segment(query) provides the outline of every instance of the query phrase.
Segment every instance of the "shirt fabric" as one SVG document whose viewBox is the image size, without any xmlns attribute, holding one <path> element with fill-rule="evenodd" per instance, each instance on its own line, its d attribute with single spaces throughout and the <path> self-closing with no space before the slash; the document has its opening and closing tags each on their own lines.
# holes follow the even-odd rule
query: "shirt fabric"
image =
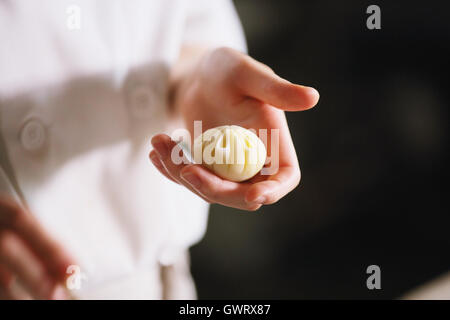
<svg viewBox="0 0 450 320">
<path fill-rule="evenodd" d="M 77 298 L 116 299 L 129 298 L 160 299 L 163 292 L 159 265 L 186 264 L 185 253 L 190 246 L 201 239 L 206 229 L 208 204 L 185 189 L 167 180 L 149 163 L 150 139 L 153 134 L 163 132 L 170 133 L 174 128 L 167 116 L 168 74 L 183 45 L 200 45 L 210 47 L 227 46 L 246 51 L 242 30 L 231 1 L 223 0 L 127 0 L 69 0 L 0 0 L 0 151 L 0 191 L 9 194 L 28 207 L 49 232 L 76 258 L 84 276 L 80 289 L 72 291 Z M 185 265 L 181 270 L 188 284 L 191 280 Z M 192 297 L 192 289 L 186 296 L 178 293 L 177 297 Z"/>
</svg>

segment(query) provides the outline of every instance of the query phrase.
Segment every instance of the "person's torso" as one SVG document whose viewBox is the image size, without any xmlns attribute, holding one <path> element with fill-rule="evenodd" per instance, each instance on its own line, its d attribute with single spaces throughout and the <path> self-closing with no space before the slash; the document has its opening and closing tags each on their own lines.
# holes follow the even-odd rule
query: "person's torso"
<svg viewBox="0 0 450 320">
<path fill-rule="evenodd" d="M 0 1 L 0 124 L 4 153 L 0 165 L 32 211 L 49 231 L 61 241 L 78 260 L 87 278 L 85 291 L 94 290 L 115 279 L 119 282 L 132 273 L 146 272 L 160 262 L 169 263 L 181 252 L 204 235 L 208 205 L 162 177 L 148 161 L 149 141 L 152 134 L 167 130 L 167 97 L 169 68 L 178 55 L 183 24 L 183 11 L 179 1 L 126 1 L 35 1 Z M 152 292 L 147 292 L 145 297 L 152 297 Z"/>
</svg>

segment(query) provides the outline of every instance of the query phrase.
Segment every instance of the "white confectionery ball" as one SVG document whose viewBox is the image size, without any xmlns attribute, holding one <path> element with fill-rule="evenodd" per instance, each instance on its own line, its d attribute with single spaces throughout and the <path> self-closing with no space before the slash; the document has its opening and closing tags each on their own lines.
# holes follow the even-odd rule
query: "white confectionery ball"
<svg viewBox="0 0 450 320">
<path fill-rule="evenodd" d="M 253 177 L 261 170 L 265 163 L 266 157 L 266 149 L 264 144 L 258 136 L 251 131 L 239 126 L 233 125 L 229 126 L 222 126 L 209 129 L 195 139 L 194 144 L 194 161 L 203 165 L 219 176 L 225 179 L 238 182 L 247 180 Z"/>
</svg>

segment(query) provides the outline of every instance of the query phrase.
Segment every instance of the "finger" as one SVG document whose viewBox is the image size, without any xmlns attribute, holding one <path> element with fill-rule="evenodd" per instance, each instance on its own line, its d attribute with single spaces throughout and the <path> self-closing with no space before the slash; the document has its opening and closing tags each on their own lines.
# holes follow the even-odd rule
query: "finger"
<svg viewBox="0 0 450 320">
<path fill-rule="evenodd" d="M 199 192 L 212 201 L 223 205 L 240 209 L 252 211 L 259 209 L 262 204 L 252 203 L 248 203 L 245 199 L 245 195 L 251 186 L 251 183 L 245 182 L 238 183 L 222 179 L 208 170 L 198 165 L 189 165 L 182 169 L 180 173 L 182 179 L 189 183 L 191 185 Z"/>
<path fill-rule="evenodd" d="M 46 268 L 47 272 L 57 281 L 63 281 L 67 276 L 66 269 L 71 265 L 75 264 L 73 259 L 54 239 L 50 237 L 37 220 L 27 211 L 22 208 L 16 203 L 10 199 L 2 197 L 0 200 L 2 209 L 2 214 L 0 214 L 0 228 L 13 230 L 19 236 Z"/>
<path fill-rule="evenodd" d="M 152 150 L 149 155 L 150 159 L 152 163 L 157 169 L 157 170 L 167 178 L 172 181 L 178 184 L 178 182 L 174 179 L 169 174 L 164 167 L 155 150 Z"/>
<path fill-rule="evenodd" d="M 315 106 L 319 99 L 319 94 L 317 90 L 313 88 L 300 85 L 294 84 L 276 75 L 271 69 L 266 66 L 245 55 L 244 60 L 234 77 L 235 83 L 245 96 L 249 96 L 262 101 L 280 109 L 287 111 L 299 111 L 309 109 Z"/>
<path fill-rule="evenodd" d="M 168 178 L 173 181 L 184 186 L 201 198 L 207 202 L 212 203 L 213 201 L 205 197 L 201 194 L 185 181 L 180 177 L 180 171 L 185 165 L 183 161 L 179 164 L 175 164 L 171 159 L 171 155 L 173 149 L 177 147 L 176 143 L 170 139 L 170 137 L 164 134 L 160 134 L 153 137 L 151 141 L 154 149 L 150 154 L 154 157 L 156 156 L 157 160 L 152 161 L 159 171 Z M 185 160 L 184 153 L 183 155 L 183 160 Z"/>
<path fill-rule="evenodd" d="M 171 160 L 170 154 L 177 144 L 166 135 L 157 135 L 152 140 L 156 151 L 160 150 L 161 154 L 167 156 L 164 158 L 160 157 L 162 164 L 171 177 L 201 197 L 209 202 L 222 204 L 228 206 L 246 210 L 256 210 L 259 206 L 252 204 L 250 205 L 246 203 L 244 197 L 245 191 L 249 186 L 249 184 L 243 183 L 236 183 L 222 179 L 199 165 L 189 164 L 187 165 L 183 163 L 177 165 Z"/>
<path fill-rule="evenodd" d="M 41 299 L 46 299 L 51 298 L 51 294 L 54 286 L 54 282 L 47 273 L 44 267 L 23 243 L 14 233 L 7 231 L 0 231 L 0 263 L 6 267 L 9 270 L 13 271 L 22 285 L 34 298 Z"/>
<path fill-rule="evenodd" d="M 253 184 L 246 193 L 245 197 L 246 201 L 250 203 L 271 204 L 275 203 L 295 188 L 299 184 L 300 178 L 300 170 L 296 167 L 283 167 L 278 170 L 277 174 L 271 176 L 266 180 Z"/>
<path fill-rule="evenodd" d="M 276 202 L 296 187 L 299 183 L 301 174 L 297 157 L 290 133 L 287 124 L 284 114 L 282 118 L 277 119 L 280 131 L 279 132 L 279 141 L 278 145 L 271 146 L 268 150 L 270 149 L 271 166 L 274 166 L 273 169 L 274 174 L 267 176 L 260 176 L 266 178 L 262 181 L 258 181 L 257 177 L 253 180 L 255 182 L 245 196 L 247 202 L 253 203 L 270 204 Z M 279 161 L 274 160 L 277 158 L 277 153 Z"/>
</svg>

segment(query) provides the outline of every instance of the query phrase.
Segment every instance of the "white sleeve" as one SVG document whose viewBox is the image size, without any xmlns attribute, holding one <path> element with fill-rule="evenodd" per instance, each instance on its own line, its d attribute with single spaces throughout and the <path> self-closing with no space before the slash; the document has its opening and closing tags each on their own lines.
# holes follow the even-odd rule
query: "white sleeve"
<svg viewBox="0 0 450 320">
<path fill-rule="evenodd" d="M 237 13 L 231 0 L 187 0 L 185 22 L 183 36 L 183 44 L 192 45 L 200 45 L 210 47 L 214 47 L 227 46 L 243 52 L 247 52 L 247 48 L 244 33 Z"/>
</svg>

